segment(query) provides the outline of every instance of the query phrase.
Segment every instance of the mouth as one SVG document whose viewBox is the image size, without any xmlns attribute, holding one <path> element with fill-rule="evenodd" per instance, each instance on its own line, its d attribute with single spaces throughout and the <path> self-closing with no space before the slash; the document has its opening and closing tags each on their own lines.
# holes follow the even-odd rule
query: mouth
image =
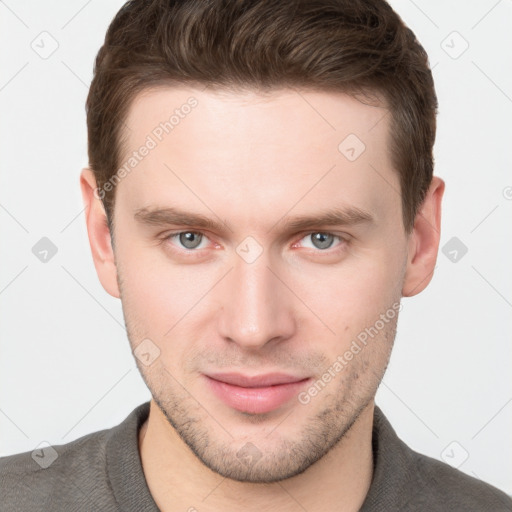
<svg viewBox="0 0 512 512">
<path fill-rule="evenodd" d="M 309 377 L 299 377 L 281 373 L 275 373 L 251 376 L 234 373 L 217 373 L 205 375 L 207 386 L 213 394 L 228 406 L 242 412 L 257 414 L 267 413 L 279 408 L 296 396 L 304 386 L 313 379 Z"/>
</svg>

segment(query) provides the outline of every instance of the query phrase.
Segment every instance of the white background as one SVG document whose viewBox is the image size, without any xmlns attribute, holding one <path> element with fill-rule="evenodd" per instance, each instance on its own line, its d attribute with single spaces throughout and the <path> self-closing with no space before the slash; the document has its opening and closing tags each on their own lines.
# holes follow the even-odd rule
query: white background
<svg viewBox="0 0 512 512">
<path fill-rule="evenodd" d="M 90 254 L 79 187 L 79 171 L 87 164 L 85 102 L 94 60 L 109 23 L 123 2 L 114 0 L 22 2 L 8 0 L 0 3 L 0 31 L 3 49 L 0 59 L 1 148 L 0 205 L 0 456 L 34 449 L 42 441 L 60 445 L 94 431 L 119 424 L 135 406 L 151 398 L 136 368 L 125 332 L 120 301 L 108 296 L 99 283 Z M 390 3 L 413 30 L 429 54 L 440 102 L 434 172 L 445 180 L 441 248 L 455 236 L 468 247 L 468 252 L 454 264 L 441 250 L 433 281 L 420 296 L 404 300 L 393 357 L 376 399 L 401 438 L 414 449 L 436 458 L 460 462 L 467 455 L 459 469 L 512 493 L 512 368 L 511 327 L 512 289 L 510 217 L 511 213 L 512 51 L 512 2 L 508 0 L 451 1 L 395 0 Z M 30 249 L 45 235 L 59 248 L 57 253 L 48 263 L 39 262 Z M 45 60 L 30 47 L 44 30 L 56 40 L 59 48 Z M 464 47 L 464 39 L 470 45 L 464 53 L 453 59 Z"/>
</svg>

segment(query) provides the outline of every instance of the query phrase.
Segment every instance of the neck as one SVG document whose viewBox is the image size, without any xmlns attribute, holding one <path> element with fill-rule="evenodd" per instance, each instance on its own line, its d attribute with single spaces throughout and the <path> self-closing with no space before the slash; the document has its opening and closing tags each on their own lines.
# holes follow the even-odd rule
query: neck
<svg viewBox="0 0 512 512">
<path fill-rule="evenodd" d="M 362 505 L 370 486 L 373 470 L 372 437 L 374 402 L 370 402 L 347 433 L 332 450 L 302 473 L 291 478 L 270 484 L 240 482 L 225 478 L 206 467 L 181 439 L 152 400 L 150 404 L 150 415 L 139 431 L 139 449 L 146 481 L 154 500 L 162 512 L 189 511 L 234 512 L 242 508 L 248 512 L 282 511 L 287 512 L 306 510 L 310 512 L 333 510 L 341 512 L 357 512 Z"/>
</svg>

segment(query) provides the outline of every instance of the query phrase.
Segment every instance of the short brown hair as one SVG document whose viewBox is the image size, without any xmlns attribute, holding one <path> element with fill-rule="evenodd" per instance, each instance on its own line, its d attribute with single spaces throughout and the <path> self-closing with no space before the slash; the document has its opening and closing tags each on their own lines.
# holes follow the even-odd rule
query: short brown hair
<svg viewBox="0 0 512 512">
<path fill-rule="evenodd" d="M 391 114 L 390 129 L 390 155 L 393 166 L 400 178 L 403 222 L 406 233 L 410 233 L 416 215 L 431 182 L 433 171 L 433 149 L 436 128 L 437 100 L 427 54 L 412 32 L 385 0 L 129 0 L 119 11 L 109 26 L 104 42 L 96 58 L 93 78 L 87 100 L 88 149 L 89 163 L 94 172 L 99 190 L 114 176 L 120 163 L 124 121 L 134 97 L 144 89 L 167 84 L 267 91 L 287 87 L 368 95 L 378 94 L 383 98 Z M 101 196 L 111 228 L 115 189 Z"/>
</svg>

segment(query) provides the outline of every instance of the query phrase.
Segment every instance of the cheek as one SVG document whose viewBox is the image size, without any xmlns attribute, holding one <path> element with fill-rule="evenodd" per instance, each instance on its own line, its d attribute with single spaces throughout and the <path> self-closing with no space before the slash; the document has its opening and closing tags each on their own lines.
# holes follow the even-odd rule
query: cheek
<svg viewBox="0 0 512 512">
<path fill-rule="evenodd" d="M 164 248 L 153 242 L 142 242 L 136 239 L 130 239 L 129 233 L 122 233 L 119 238 L 121 242 L 116 252 L 116 259 L 118 263 L 118 272 L 121 279 L 123 302 L 127 303 L 131 312 L 148 324 L 150 320 L 155 330 L 163 325 L 169 328 L 191 308 L 204 292 L 204 286 L 209 282 L 206 276 L 199 274 L 190 266 L 183 267 L 172 262 L 166 256 Z"/>
<path fill-rule="evenodd" d="M 126 302 L 129 306 L 131 316 L 147 328 L 155 337 L 166 339 L 172 335 L 172 331 L 180 324 L 186 321 L 190 311 L 204 293 L 203 287 L 199 287 L 200 283 L 187 279 L 175 269 L 168 269 L 164 272 L 156 272 L 154 268 L 146 272 L 139 266 L 133 270 L 133 274 L 125 283 Z"/>
<path fill-rule="evenodd" d="M 355 256 L 336 267 L 318 268 L 313 275 L 303 275 L 300 279 L 300 287 L 303 291 L 303 299 L 326 325 L 335 332 L 338 339 L 340 335 L 349 342 L 349 337 L 355 335 L 366 327 L 373 324 L 383 314 L 400 298 L 402 266 L 398 263 L 400 259 L 396 252 L 382 250 Z"/>
<path fill-rule="evenodd" d="M 177 276 L 170 275 L 169 269 L 160 268 L 153 264 L 147 264 L 143 258 L 137 257 L 136 250 L 129 253 L 125 252 L 118 259 L 118 271 L 120 282 L 122 305 L 126 320 L 134 329 L 152 339 L 164 339 L 165 334 L 179 319 L 184 313 L 184 296 L 181 283 L 178 282 Z"/>
</svg>

